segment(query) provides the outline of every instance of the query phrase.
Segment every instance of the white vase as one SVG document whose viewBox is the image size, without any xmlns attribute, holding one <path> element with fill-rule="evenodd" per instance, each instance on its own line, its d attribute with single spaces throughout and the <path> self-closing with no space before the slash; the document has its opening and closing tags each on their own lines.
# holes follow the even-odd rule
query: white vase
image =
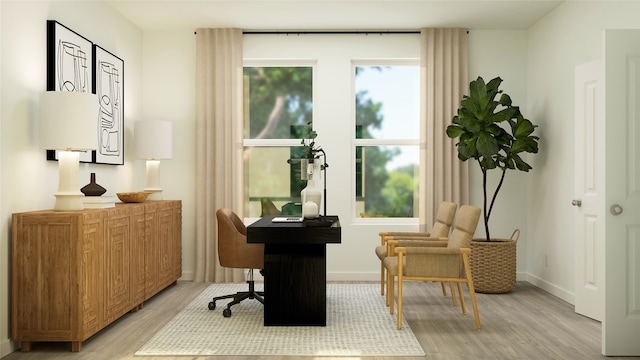
<svg viewBox="0 0 640 360">
<path fill-rule="evenodd" d="M 303 206 L 303 214 L 304 218 L 317 218 L 319 215 L 319 209 L 321 208 L 322 200 L 322 190 L 316 185 L 316 181 L 313 179 L 309 179 L 305 188 L 301 192 L 301 198 Z M 315 204 L 315 213 L 313 207 L 307 205 L 308 202 L 311 202 Z M 307 212 L 304 211 L 305 209 Z"/>
<path fill-rule="evenodd" d="M 302 209 L 303 216 L 308 219 L 313 219 L 318 217 L 319 216 L 319 212 L 318 207 L 316 203 L 312 201 L 308 201 L 303 204 Z"/>
</svg>

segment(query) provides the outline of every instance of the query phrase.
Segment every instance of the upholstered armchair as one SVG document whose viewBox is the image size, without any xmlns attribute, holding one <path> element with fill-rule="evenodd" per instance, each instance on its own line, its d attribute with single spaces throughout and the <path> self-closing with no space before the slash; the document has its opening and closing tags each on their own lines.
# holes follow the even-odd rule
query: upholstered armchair
<svg viewBox="0 0 640 360">
<path fill-rule="evenodd" d="M 384 257 L 383 264 L 387 273 L 387 302 L 390 306 L 390 313 L 394 314 L 394 282 L 397 277 L 397 326 L 400 331 L 402 324 L 402 310 L 403 282 L 411 280 L 457 283 L 459 298 L 463 314 L 467 314 L 461 284 L 466 282 L 472 304 L 477 329 L 481 327 L 469 263 L 470 244 L 480 216 L 480 208 L 468 205 L 463 205 L 458 212 L 453 231 L 448 239 L 446 247 L 420 246 L 413 240 L 388 240 L 389 252 L 398 255 Z"/>
<path fill-rule="evenodd" d="M 451 202 L 442 202 L 439 206 L 436 216 L 435 222 L 430 232 L 380 232 L 379 235 L 381 240 L 381 244 L 375 248 L 375 253 L 380 260 L 381 264 L 380 276 L 381 291 L 381 295 L 385 295 L 385 280 L 386 276 L 383 261 L 385 257 L 389 254 L 387 243 L 388 239 L 393 238 L 403 239 L 403 241 L 420 240 L 437 240 L 441 238 L 446 238 L 449 234 L 450 228 L 453 222 L 458 204 Z M 434 242 L 432 246 L 446 246 L 446 242 Z M 446 291 L 443 284 L 443 292 L 446 296 Z"/>
</svg>

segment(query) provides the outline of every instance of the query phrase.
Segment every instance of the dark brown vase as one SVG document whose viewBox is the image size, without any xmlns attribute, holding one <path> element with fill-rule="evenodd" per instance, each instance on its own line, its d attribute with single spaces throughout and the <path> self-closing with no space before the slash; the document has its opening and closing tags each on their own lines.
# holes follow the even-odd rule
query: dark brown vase
<svg viewBox="0 0 640 360">
<path fill-rule="evenodd" d="M 90 183 L 81 188 L 80 191 L 86 196 L 100 196 L 106 192 L 106 189 L 96 183 L 95 177 L 95 173 L 91 173 L 90 176 Z"/>
</svg>

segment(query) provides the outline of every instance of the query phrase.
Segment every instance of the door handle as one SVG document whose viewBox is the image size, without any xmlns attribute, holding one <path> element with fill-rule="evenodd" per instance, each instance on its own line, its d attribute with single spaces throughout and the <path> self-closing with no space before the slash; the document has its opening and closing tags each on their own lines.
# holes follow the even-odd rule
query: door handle
<svg viewBox="0 0 640 360">
<path fill-rule="evenodd" d="M 572 205 L 573 206 L 580 207 L 581 205 L 581 200 L 579 199 L 574 199 L 574 201 L 573 199 L 571 203 Z"/>
<path fill-rule="evenodd" d="M 619 215 L 623 212 L 623 208 L 619 205 L 617 204 L 615 204 L 611 206 L 610 209 L 611 214 L 615 216 Z"/>
</svg>

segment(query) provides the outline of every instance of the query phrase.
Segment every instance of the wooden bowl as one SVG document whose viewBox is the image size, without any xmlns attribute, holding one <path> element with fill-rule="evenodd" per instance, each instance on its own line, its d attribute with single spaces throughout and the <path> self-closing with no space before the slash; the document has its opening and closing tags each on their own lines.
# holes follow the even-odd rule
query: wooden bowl
<svg viewBox="0 0 640 360">
<path fill-rule="evenodd" d="M 130 192 L 118 193 L 116 194 L 119 199 L 124 203 L 139 203 L 144 202 L 151 193 L 151 192 L 146 191 L 142 191 L 140 192 Z"/>
</svg>

